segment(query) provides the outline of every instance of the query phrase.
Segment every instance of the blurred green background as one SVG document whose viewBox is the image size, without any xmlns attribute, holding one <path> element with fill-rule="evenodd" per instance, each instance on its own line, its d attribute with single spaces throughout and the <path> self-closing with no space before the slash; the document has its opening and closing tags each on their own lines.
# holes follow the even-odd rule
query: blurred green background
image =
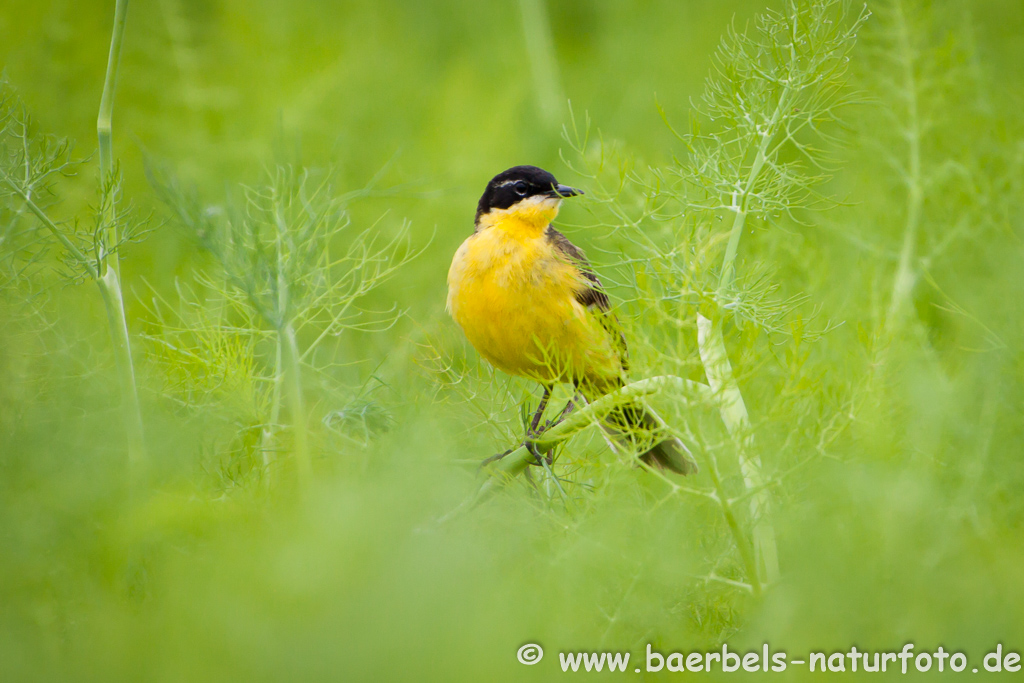
<svg viewBox="0 0 1024 683">
<path fill-rule="evenodd" d="M 567 510 L 518 486 L 452 523 L 434 524 L 474 489 L 474 462 L 507 447 L 519 428 L 518 404 L 536 388 L 486 373 L 444 312 L 445 278 L 452 253 L 471 230 L 474 206 L 489 177 L 514 164 L 542 165 L 565 182 L 591 188 L 562 161 L 579 157 L 562 138 L 562 126 L 584 119 L 635 168 L 668 166 L 687 152 L 663 121 L 658 106 L 683 129 L 726 30 L 751 25 L 765 1 L 327 2 L 264 0 L 136 0 L 130 8 L 114 116 L 114 139 L 126 196 L 153 231 L 120 254 L 152 466 L 145 488 L 127 493 L 123 483 L 124 439 L 103 310 L 91 286 L 61 279 L 56 248 L 27 277 L 4 283 L 0 337 L 0 677 L 4 680 L 528 680 L 558 677 L 558 650 L 692 650 L 730 647 L 789 651 L 871 649 L 963 650 L 976 665 L 991 648 L 1024 648 L 1024 504 L 1024 357 L 1022 343 L 1024 156 L 1024 3 L 1012 0 L 876 3 L 852 53 L 850 88 L 860 103 L 845 110 L 826 193 L 842 202 L 826 211 L 757 226 L 740 248 L 746 264 L 768 264 L 780 298 L 807 295 L 802 310 L 838 325 L 808 349 L 750 329 L 736 331 L 743 388 L 756 424 L 767 469 L 788 474 L 774 490 L 782 580 L 759 601 L 710 575 L 737 578 L 728 536 L 714 507 L 667 493 L 660 482 L 612 460 L 596 440 L 585 447 L 602 472 L 580 503 Z M 406 218 L 420 255 L 362 303 L 368 309 L 399 308 L 404 314 L 385 332 L 351 332 L 330 346 L 329 370 L 312 381 L 315 483 L 301 500 L 266 485 L 245 435 L 259 422 L 212 390 L 209 405 L 185 405 L 151 341 L 162 333 L 151 306 L 210 267 L 210 260 L 172 221 L 145 177 L 146 158 L 171 167 L 212 206 L 280 161 L 333 168 L 343 189 L 360 189 L 380 172 L 376 193 L 351 207 L 353 223 L 391 235 Z M 68 220 L 96 201 L 95 123 L 112 25 L 112 1 L 0 0 L 0 63 L 41 130 L 72 139 L 85 164 L 55 187 L 54 215 Z M 906 190 L 890 159 L 905 153 L 900 124 L 910 109 L 899 59 L 916 78 L 924 176 L 916 281 L 909 321 L 890 338 L 881 334 L 907 215 Z M 625 301 L 631 243 L 617 242 L 594 199 L 564 207 L 560 221 Z M 463 373 L 454 390 L 430 364 L 435 355 L 453 357 Z M 520 666 L 514 653 L 525 642 L 542 643 L 548 656 L 537 667 Z M 338 409 L 358 428 L 339 439 L 319 419 Z M 641 349 L 636 375 L 666 370 Z M 680 342 L 679 364 L 694 366 L 696 350 Z M 645 321 L 636 305 L 624 305 L 620 317 Z M 679 676 L 627 673 L 639 680 Z"/>
</svg>

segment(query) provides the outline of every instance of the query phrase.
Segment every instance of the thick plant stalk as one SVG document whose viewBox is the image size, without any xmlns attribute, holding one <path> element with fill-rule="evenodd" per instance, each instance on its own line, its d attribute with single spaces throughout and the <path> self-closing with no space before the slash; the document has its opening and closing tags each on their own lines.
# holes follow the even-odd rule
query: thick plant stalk
<svg viewBox="0 0 1024 683">
<path fill-rule="evenodd" d="M 138 397 L 128 331 L 118 273 L 114 268 L 108 267 L 102 277 L 97 280 L 107 314 L 121 395 L 122 415 L 126 432 L 130 467 L 135 469 L 143 465 L 146 459 L 146 452 L 144 436 L 144 426 Z"/>
<path fill-rule="evenodd" d="M 302 391 L 300 354 L 294 329 L 287 323 L 279 332 L 283 351 L 285 387 L 293 434 L 293 444 L 300 487 L 304 487 L 308 485 L 312 477 L 304 399 Z"/>
<path fill-rule="evenodd" d="M 886 323 L 890 330 L 897 326 L 904 313 L 911 296 L 917 277 L 914 267 L 915 249 L 924 196 L 921 160 L 921 123 L 918 108 L 918 85 L 914 70 L 914 60 L 908 27 L 901 3 L 897 2 L 894 7 L 898 25 L 902 77 L 907 101 L 907 124 L 905 134 L 907 142 L 907 164 L 905 181 L 907 192 L 907 210 L 900 258 L 894 279 Z"/>
<path fill-rule="evenodd" d="M 271 409 L 268 422 L 264 425 L 261 431 L 261 447 L 262 459 L 265 470 L 265 476 L 269 484 L 271 466 L 274 460 L 272 453 L 275 446 L 275 434 L 279 424 L 282 387 L 283 381 L 283 356 L 281 335 L 276 335 L 275 358 L 271 404 Z"/>
<path fill-rule="evenodd" d="M 733 504 L 726 492 L 719 474 L 717 460 L 712 453 L 708 458 L 709 463 L 708 472 L 714 486 L 716 494 L 716 500 L 721 507 L 723 516 L 732 534 L 748 577 L 750 587 L 754 597 L 759 597 L 762 592 L 762 582 L 759 577 L 759 565 L 757 548 L 753 546 L 741 527 L 733 508 Z"/>
<path fill-rule="evenodd" d="M 698 313 L 698 341 L 699 353 L 712 391 L 718 398 L 721 416 L 737 447 L 741 471 L 747 491 L 755 492 L 750 498 L 750 513 L 753 525 L 754 550 L 757 573 L 749 577 L 753 586 L 774 583 L 779 577 L 777 552 L 774 529 L 770 521 L 771 504 L 769 491 L 764 485 L 761 461 L 753 447 L 753 436 L 747 410 L 727 355 L 720 326 Z"/>
<path fill-rule="evenodd" d="M 713 322 L 698 313 L 697 320 L 699 353 L 712 391 L 718 398 L 722 418 L 737 447 L 739 463 L 747 492 L 755 492 L 750 499 L 750 510 L 753 526 L 753 550 L 756 572 L 751 572 L 749 557 L 743 556 L 754 593 L 759 594 L 763 584 L 775 583 L 779 576 L 777 552 L 774 529 L 770 521 L 770 492 L 763 486 L 762 463 L 753 448 L 753 436 L 745 404 L 729 362 L 722 333 L 720 316 Z M 776 128 L 791 105 L 792 90 L 785 86 L 757 146 L 755 156 L 745 179 L 732 197 L 733 220 L 720 275 L 718 294 L 720 303 L 728 296 L 735 280 L 735 262 L 750 208 L 750 198 L 768 159 L 768 153 Z M 722 496 L 723 513 L 736 535 L 737 547 L 743 555 L 748 546 L 739 530 L 726 499 Z"/>
<path fill-rule="evenodd" d="M 274 445 L 274 435 L 279 428 L 283 385 L 288 381 L 284 364 L 285 356 L 284 349 L 286 342 L 280 328 L 275 336 L 275 359 L 271 408 L 269 423 L 262 429 L 263 462 L 268 476 L 273 458 L 270 454 Z M 287 227 L 281 212 L 277 211 L 275 215 L 275 224 L 277 231 L 275 242 L 276 260 L 276 290 L 277 296 L 276 307 L 282 318 L 286 313 L 289 302 L 289 287 L 285 272 L 284 247 L 284 236 L 287 231 Z M 299 387 L 299 399 L 302 403 L 300 382 Z M 301 356 L 299 356 L 299 364 L 301 364 Z"/>
<path fill-rule="evenodd" d="M 113 170 L 112 129 L 112 120 L 115 88 L 122 46 L 129 0 L 116 0 L 114 21 L 109 54 L 97 122 L 101 182 L 105 184 L 109 181 Z"/>
<path fill-rule="evenodd" d="M 134 469 L 146 461 L 143 421 L 136 382 L 124 307 L 119 265 L 116 246 L 119 242 L 119 233 L 115 214 L 114 201 L 112 196 L 103 206 L 104 243 L 108 246 L 99 265 L 97 281 L 106 310 L 119 381 L 123 416 L 127 436 L 129 462 Z M 112 140 L 112 121 L 115 89 L 128 7 L 128 0 L 116 0 L 114 22 L 106 72 L 97 122 L 101 186 L 104 192 L 113 187 L 114 166 Z"/>
</svg>

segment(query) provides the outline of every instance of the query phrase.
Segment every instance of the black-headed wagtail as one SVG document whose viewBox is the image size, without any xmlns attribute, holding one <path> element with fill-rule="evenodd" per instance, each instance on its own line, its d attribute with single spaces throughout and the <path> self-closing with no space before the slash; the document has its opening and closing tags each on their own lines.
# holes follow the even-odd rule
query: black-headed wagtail
<svg viewBox="0 0 1024 683">
<path fill-rule="evenodd" d="M 551 226 L 563 199 L 583 192 L 558 183 L 553 174 L 533 166 L 517 166 L 495 176 L 486 187 L 477 207 L 474 233 L 457 249 L 448 276 L 447 308 L 476 350 L 499 370 L 540 381 L 544 393 L 528 431 L 527 440 L 536 434 L 554 383 L 571 382 L 588 402 L 622 386 L 628 361 L 626 343 L 611 312 L 608 297 L 582 251 Z M 669 438 L 653 445 L 640 456 L 644 461 L 685 475 L 697 469 L 680 440 Z M 653 432 L 659 423 L 642 405 L 625 405 L 605 417 L 605 429 L 620 436 L 637 428 Z M 562 416 L 574 407 L 571 400 Z"/>
</svg>

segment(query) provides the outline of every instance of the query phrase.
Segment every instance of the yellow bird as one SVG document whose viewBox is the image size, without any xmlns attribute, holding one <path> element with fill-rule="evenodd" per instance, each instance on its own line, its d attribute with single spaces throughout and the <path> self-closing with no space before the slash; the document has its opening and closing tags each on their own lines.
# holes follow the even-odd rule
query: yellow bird
<svg viewBox="0 0 1024 683">
<path fill-rule="evenodd" d="M 587 402 L 623 386 L 627 366 L 627 347 L 610 308 L 608 297 L 582 251 L 551 226 L 564 198 L 584 194 L 579 190 L 559 184 L 552 174 L 534 166 L 516 166 L 495 176 L 486 187 L 477 207 L 474 233 L 458 248 L 449 270 L 447 308 L 472 345 L 487 360 L 501 371 L 539 381 L 544 389 L 542 399 L 528 429 L 527 442 L 538 433 L 541 419 L 555 383 L 572 383 Z M 640 457 L 650 464 L 686 475 L 698 469 L 681 441 L 671 437 L 654 445 Z M 656 430 L 658 422 L 642 405 L 626 405 L 610 413 L 604 428 L 622 439 L 635 428 L 647 431 Z M 558 419 L 568 414 L 575 406 L 575 395 Z"/>
</svg>

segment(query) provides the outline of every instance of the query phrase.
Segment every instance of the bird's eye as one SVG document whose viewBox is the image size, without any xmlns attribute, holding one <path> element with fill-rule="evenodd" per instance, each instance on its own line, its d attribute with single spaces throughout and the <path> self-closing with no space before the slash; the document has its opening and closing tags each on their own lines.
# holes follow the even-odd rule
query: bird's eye
<svg viewBox="0 0 1024 683">
<path fill-rule="evenodd" d="M 519 181 L 514 184 L 514 189 L 517 194 L 521 196 L 526 196 L 528 192 L 528 186 L 524 181 Z"/>
</svg>

